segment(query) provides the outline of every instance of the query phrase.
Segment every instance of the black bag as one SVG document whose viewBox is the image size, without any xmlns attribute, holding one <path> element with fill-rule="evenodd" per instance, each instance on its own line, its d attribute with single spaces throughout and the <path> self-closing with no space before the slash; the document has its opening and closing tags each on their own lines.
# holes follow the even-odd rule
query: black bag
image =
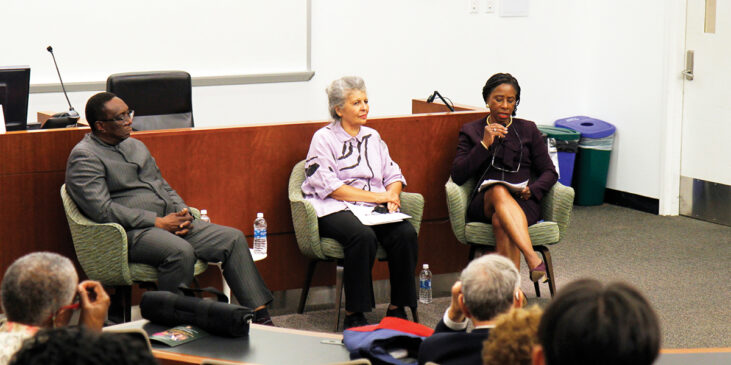
<svg viewBox="0 0 731 365">
<path fill-rule="evenodd" d="M 164 291 L 150 291 L 143 293 L 140 308 L 142 317 L 154 323 L 169 326 L 175 326 L 185 324 L 197 326 L 210 333 L 223 336 L 238 337 L 247 336 L 249 331 L 249 325 L 253 317 L 253 311 L 249 308 L 219 301 L 207 300 L 195 297 L 185 296 Z M 185 288 L 185 292 L 195 291 L 215 292 L 220 300 L 225 300 L 226 296 L 217 291 L 208 289 L 191 289 Z"/>
</svg>

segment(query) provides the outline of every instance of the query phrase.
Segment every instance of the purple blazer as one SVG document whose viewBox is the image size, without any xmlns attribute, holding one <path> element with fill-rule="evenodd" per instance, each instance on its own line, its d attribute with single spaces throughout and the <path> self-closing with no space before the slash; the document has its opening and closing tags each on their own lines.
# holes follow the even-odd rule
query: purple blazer
<svg viewBox="0 0 731 365">
<path fill-rule="evenodd" d="M 531 199 L 539 202 L 557 181 L 558 176 L 542 136 L 535 123 L 522 119 L 514 118 L 508 130 L 508 134 L 502 141 L 493 143 L 489 149 L 485 149 L 481 143 L 486 123 L 486 117 L 476 121 L 465 124 L 460 131 L 456 155 L 452 165 L 451 176 L 454 182 L 460 186 L 471 178 L 480 179 L 477 184 L 487 179 L 497 179 L 516 183 L 529 180 L 528 186 L 531 192 Z M 505 170 L 518 172 L 507 172 L 496 169 L 490 166 L 500 166 Z"/>
</svg>

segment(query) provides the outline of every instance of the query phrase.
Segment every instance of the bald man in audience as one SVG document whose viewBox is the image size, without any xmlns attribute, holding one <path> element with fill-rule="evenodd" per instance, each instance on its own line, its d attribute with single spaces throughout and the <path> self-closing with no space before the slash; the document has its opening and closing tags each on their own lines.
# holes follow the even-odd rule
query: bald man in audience
<svg viewBox="0 0 731 365">
<path fill-rule="evenodd" d="M 423 341 L 419 353 L 419 364 L 433 362 L 441 365 L 458 364 L 482 364 L 482 344 L 488 337 L 490 329 L 494 327 L 494 319 L 500 314 L 508 312 L 511 307 L 522 307 L 525 298 L 520 290 L 520 277 L 518 271 L 512 261 L 500 255 L 492 254 L 482 256 L 472 261 L 462 272 L 459 280 L 451 287 L 452 300 L 441 321 L 437 324 L 434 334 Z M 470 332 L 466 332 L 469 319 L 475 328 Z"/>
<path fill-rule="evenodd" d="M 78 276 L 72 263 L 68 258 L 49 252 L 39 252 L 26 255 L 13 262 L 7 270 L 0 285 L 0 295 L 6 320 L 0 324 L 0 365 L 5 365 L 26 339 L 33 337 L 39 329 L 65 326 L 70 322 L 73 311 L 80 310 L 79 324 L 94 331 L 101 331 L 111 300 L 99 282 L 93 281 L 78 282 Z"/>
</svg>

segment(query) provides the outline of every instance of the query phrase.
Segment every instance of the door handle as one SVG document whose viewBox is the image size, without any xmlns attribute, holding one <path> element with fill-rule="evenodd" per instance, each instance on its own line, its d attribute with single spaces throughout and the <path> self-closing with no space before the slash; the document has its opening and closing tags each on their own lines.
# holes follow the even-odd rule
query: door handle
<svg viewBox="0 0 731 365">
<path fill-rule="evenodd" d="M 694 72 L 693 74 L 694 66 L 694 51 L 689 49 L 686 53 L 686 67 L 682 74 L 685 79 L 691 81 L 694 79 Z"/>
</svg>

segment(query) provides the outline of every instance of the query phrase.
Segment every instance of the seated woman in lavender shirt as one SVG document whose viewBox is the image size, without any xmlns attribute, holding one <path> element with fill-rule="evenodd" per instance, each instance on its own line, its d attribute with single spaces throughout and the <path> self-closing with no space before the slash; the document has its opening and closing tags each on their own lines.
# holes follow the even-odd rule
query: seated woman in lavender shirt
<svg viewBox="0 0 731 365">
<path fill-rule="evenodd" d="M 391 289 L 391 300 L 386 315 L 406 319 L 405 306 L 416 306 L 414 271 L 417 259 L 417 235 L 412 225 L 406 221 L 366 227 L 353 215 L 344 202 L 353 202 L 371 205 L 384 204 L 391 213 L 400 207 L 400 193 L 406 182 L 398 165 L 390 158 L 387 147 L 377 131 L 365 126 L 369 110 L 368 101 L 364 81 L 358 77 L 344 77 L 332 82 L 327 89 L 330 113 L 334 121 L 316 132 L 312 139 L 306 161 L 306 178 L 302 186 L 304 196 L 313 204 L 318 216 L 320 236 L 336 239 L 344 247 L 344 280 L 346 295 L 346 315 L 343 328 L 348 328 L 367 324 L 363 312 L 370 312 L 375 305 L 371 288 L 372 282 L 371 273 L 379 242 L 387 252 Z"/>
</svg>

